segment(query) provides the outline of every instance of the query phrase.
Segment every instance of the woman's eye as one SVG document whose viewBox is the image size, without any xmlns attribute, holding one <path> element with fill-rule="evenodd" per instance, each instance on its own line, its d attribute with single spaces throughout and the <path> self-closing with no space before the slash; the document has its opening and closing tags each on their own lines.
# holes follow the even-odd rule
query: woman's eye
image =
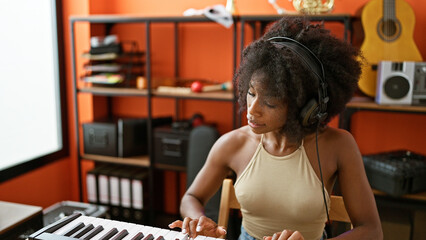
<svg viewBox="0 0 426 240">
<path fill-rule="evenodd" d="M 267 107 L 271 108 L 275 108 L 275 106 L 276 105 L 272 104 L 266 102 L 264 103 Z"/>
<path fill-rule="evenodd" d="M 249 91 L 247 93 L 248 95 L 253 97 L 255 95 Z"/>
</svg>

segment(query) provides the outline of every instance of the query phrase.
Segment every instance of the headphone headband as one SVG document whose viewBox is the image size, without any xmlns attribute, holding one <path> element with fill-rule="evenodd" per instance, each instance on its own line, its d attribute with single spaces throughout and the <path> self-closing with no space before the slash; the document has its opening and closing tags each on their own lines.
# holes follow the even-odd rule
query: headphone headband
<svg viewBox="0 0 426 240">
<path fill-rule="evenodd" d="M 320 122 L 324 121 L 327 116 L 327 103 L 329 99 L 327 93 L 327 84 L 325 78 L 325 73 L 324 68 L 322 63 L 319 59 L 308 47 L 296 40 L 291 38 L 279 36 L 277 37 L 272 37 L 266 40 L 274 44 L 277 47 L 281 48 L 285 46 L 295 53 L 306 66 L 312 70 L 319 82 L 318 95 L 318 106 L 314 106 L 319 108 L 316 113 L 312 116 L 309 115 L 314 111 L 313 106 L 306 110 L 308 115 L 307 120 L 303 120 L 303 125 L 309 125 L 316 121 Z"/>
</svg>

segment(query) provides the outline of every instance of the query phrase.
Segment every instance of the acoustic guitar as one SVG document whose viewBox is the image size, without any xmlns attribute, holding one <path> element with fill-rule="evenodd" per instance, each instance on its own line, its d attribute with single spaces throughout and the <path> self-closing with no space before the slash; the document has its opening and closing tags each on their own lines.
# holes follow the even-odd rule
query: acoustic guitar
<svg viewBox="0 0 426 240">
<path fill-rule="evenodd" d="M 413 35 L 415 23 L 415 17 L 414 12 L 409 4 L 403 0 L 371 0 L 363 7 L 361 15 L 361 21 L 365 37 L 361 46 L 361 50 L 367 62 L 363 65 L 361 77 L 359 81 L 359 88 L 365 94 L 372 97 L 376 96 L 377 68 L 379 62 L 384 60 L 393 61 L 422 61 L 422 57 L 413 39 Z"/>
</svg>

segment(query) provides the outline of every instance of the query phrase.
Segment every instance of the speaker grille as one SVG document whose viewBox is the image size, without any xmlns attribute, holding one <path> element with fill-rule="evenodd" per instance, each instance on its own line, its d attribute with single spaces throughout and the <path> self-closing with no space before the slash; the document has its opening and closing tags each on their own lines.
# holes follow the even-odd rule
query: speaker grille
<svg viewBox="0 0 426 240">
<path fill-rule="evenodd" d="M 410 86 L 409 81 L 405 78 L 401 76 L 393 76 L 389 78 L 385 81 L 384 87 L 384 91 L 386 95 L 390 98 L 395 99 L 400 99 L 406 96 L 409 92 Z"/>
</svg>

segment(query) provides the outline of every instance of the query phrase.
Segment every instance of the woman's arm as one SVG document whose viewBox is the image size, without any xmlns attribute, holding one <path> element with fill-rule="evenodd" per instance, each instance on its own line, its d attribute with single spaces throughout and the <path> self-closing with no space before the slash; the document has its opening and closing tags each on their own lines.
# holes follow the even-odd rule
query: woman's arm
<svg viewBox="0 0 426 240">
<path fill-rule="evenodd" d="M 383 239 L 383 235 L 379 216 L 374 196 L 367 178 L 361 154 L 358 148 L 356 141 L 350 133 L 342 130 L 335 149 L 338 149 L 337 171 L 340 189 L 349 215 L 354 228 L 348 232 L 344 233 L 333 239 L 371 239 L 378 240 Z"/>
<path fill-rule="evenodd" d="M 170 228 L 178 227 L 182 228 L 182 233 L 188 233 L 190 237 L 194 237 L 197 235 L 202 235 L 215 237 L 219 237 L 227 233 L 223 227 L 218 227 L 216 223 L 204 215 L 204 206 L 209 199 L 218 191 L 223 181 L 231 170 L 229 166 L 230 160 L 235 153 L 237 147 L 232 139 L 234 134 L 229 134 L 229 133 L 222 136 L 213 146 L 207 158 L 206 162 L 184 195 L 181 201 L 180 212 L 184 220 L 182 221 L 176 221 L 169 225 Z"/>
</svg>

